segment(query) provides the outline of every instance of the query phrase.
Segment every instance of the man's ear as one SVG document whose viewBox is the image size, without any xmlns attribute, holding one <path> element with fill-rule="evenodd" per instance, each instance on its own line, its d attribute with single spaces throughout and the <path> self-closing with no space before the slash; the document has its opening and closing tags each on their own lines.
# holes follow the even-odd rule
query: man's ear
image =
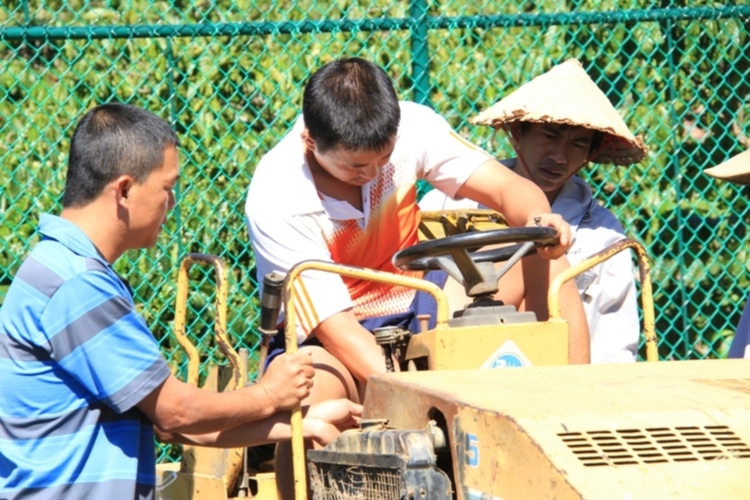
<svg viewBox="0 0 750 500">
<path fill-rule="evenodd" d="M 130 197 L 131 191 L 135 183 L 134 179 L 128 175 L 122 175 L 114 180 L 111 185 L 114 193 L 114 197 L 118 205 L 124 208 L 128 207 L 130 203 Z"/>
<path fill-rule="evenodd" d="M 505 126 L 506 133 L 511 143 L 515 150 L 518 150 L 520 138 L 521 138 L 521 128 L 520 123 L 516 122 L 512 122 Z"/>
<path fill-rule="evenodd" d="M 307 128 L 305 128 L 302 133 L 301 136 L 306 147 L 309 151 L 313 151 L 316 149 L 315 142 L 311 137 Z"/>
</svg>

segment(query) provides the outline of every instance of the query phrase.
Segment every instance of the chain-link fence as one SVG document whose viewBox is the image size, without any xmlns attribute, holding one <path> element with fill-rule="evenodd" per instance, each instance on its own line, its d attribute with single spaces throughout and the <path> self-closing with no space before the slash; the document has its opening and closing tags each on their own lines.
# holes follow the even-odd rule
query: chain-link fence
<svg viewBox="0 0 750 500">
<path fill-rule="evenodd" d="M 420 0 L 388 2 L 382 0 L 273 2 L 268 0 L 179 1 L 127 0 L 72 1 L 4 0 L 0 6 L 0 199 L 0 299 L 35 238 L 34 229 L 41 212 L 58 211 L 69 141 L 75 121 L 90 107 L 108 101 L 128 102 L 148 109 L 173 122 L 184 144 L 178 201 L 156 249 L 129 254 L 116 265 L 134 287 L 138 304 L 173 366 L 183 362 L 171 335 L 177 263 L 189 251 L 220 254 L 231 268 L 229 329 L 237 345 L 256 351 L 258 336 L 254 328 L 258 312 L 254 266 L 243 217 L 244 196 L 258 159 L 281 138 L 300 110 L 302 88 L 310 73 L 333 58 L 358 55 L 381 64 L 395 81 L 400 97 L 426 103 L 445 116 L 460 133 L 500 156 L 512 154 L 504 140 L 490 143 L 491 129 L 469 126 L 468 119 L 526 81 L 568 58 L 577 57 L 635 132 L 643 135 L 652 152 L 641 164 L 629 167 L 591 167 L 582 173 L 596 187 L 596 196 L 620 218 L 630 236 L 645 242 L 653 258 L 660 354 L 665 360 L 724 356 L 746 297 L 748 193 L 741 188 L 707 178 L 701 171 L 750 146 L 750 5 L 716 6 L 711 2 L 662 1 L 658 8 L 643 0 L 562 0 L 461 2 L 454 0 Z M 203 285 L 191 301 L 189 332 L 211 352 L 212 290 Z M 278 186 L 280 204 L 284 201 L 284 186 Z"/>
</svg>

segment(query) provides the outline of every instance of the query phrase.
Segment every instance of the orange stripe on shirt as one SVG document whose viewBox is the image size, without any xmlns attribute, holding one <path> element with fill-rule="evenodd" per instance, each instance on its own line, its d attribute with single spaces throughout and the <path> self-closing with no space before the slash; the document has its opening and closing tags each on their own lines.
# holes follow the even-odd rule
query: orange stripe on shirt
<svg viewBox="0 0 750 500">
<path fill-rule="evenodd" d="M 377 184 L 370 189 L 372 209 L 366 229 L 361 228 L 355 220 L 338 221 L 336 229 L 327 242 L 333 260 L 339 263 L 384 271 L 399 274 L 419 277 L 423 273 L 412 271 L 402 271 L 393 266 L 391 259 L 394 253 L 418 242 L 419 211 L 416 201 L 416 188 L 412 185 L 393 190 L 387 189 L 394 186 L 381 186 Z M 403 288 L 395 289 L 392 286 L 354 278 L 343 278 L 355 305 L 355 312 L 359 317 L 399 313 L 404 311 L 410 301 L 405 299 L 413 296 L 415 291 Z M 380 176 L 376 183 L 385 181 L 389 176 Z"/>
</svg>

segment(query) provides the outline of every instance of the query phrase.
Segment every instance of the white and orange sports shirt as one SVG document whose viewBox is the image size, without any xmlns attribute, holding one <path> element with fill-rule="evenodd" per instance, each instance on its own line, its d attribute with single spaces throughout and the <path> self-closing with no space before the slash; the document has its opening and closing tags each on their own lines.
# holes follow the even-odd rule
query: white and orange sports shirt
<svg viewBox="0 0 750 500">
<path fill-rule="evenodd" d="M 488 153 L 460 137 L 443 118 L 427 107 L 414 103 L 402 102 L 400 123 L 395 147 L 389 162 L 382 168 L 377 177 L 362 187 L 363 212 L 345 202 L 322 195 L 317 191 L 305 159 L 302 137 L 304 125 L 301 116 L 290 132 L 262 158 L 253 175 L 245 206 L 250 238 L 255 254 L 258 280 L 271 271 L 286 273 L 298 262 L 314 259 L 402 274 L 422 275 L 395 268 L 390 261 L 394 253 L 418 242 L 419 211 L 416 198 L 416 180 L 423 179 L 450 196 L 455 196 L 456 192 L 478 167 L 492 158 Z M 311 307 L 300 303 L 298 335 L 300 343 L 322 320 L 351 307 L 358 319 L 406 312 L 410 306 L 416 291 L 326 273 L 306 271 L 301 277 L 312 301 Z"/>
</svg>

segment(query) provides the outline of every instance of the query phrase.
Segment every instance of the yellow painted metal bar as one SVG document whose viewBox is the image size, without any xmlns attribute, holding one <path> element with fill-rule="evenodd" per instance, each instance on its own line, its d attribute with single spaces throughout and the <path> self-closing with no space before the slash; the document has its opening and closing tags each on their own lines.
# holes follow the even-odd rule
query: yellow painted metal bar
<svg viewBox="0 0 750 500">
<path fill-rule="evenodd" d="M 199 380 L 200 357 L 198 351 L 186 335 L 186 320 L 188 289 L 188 283 L 189 279 L 188 274 L 193 262 L 188 255 L 181 263 L 178 272 L 177 292 L 175 308 L 174 333 L 176 340 L 185 353 L 188 361 L 187 383 L 196 387 L 198 386 Z"/>
<path fill-rule="evenodd" d="M 214 327 L 215 336 L 215 340 L 219 348 L 232 365 L 233 383 L 231 389 L 236 390 L 242 388 L 246 384 L 247 376 L 246 370 L 243 369 L 243 363 L 240 356 L 232 346 L 227 331 L 228 322 L 227 317 L 228 283 L 225 263 L 218 257 L 213 255 L 199 254 L 190 254 L 191 259 L 195 262 L 199 262 L 212 265 L 215 269 L 216 299 L 215 303 L 216 311 L 216 319 Z"/>
<path fill-rule="evenodd" d="M 625 239 L 617 242 L 564 271 L 553 279 L 548 292 L 548 298 L 549 316 L 551 321 L 562 321 L 559 295 L 564 283 L 597 265 L 607 260 L 616 254 L 627 249 L 633 249 L 636 253 L 638 261 L 641 286 L 641 300 L 643 312 L 643 335 L 645 336 L 646 354 L 647 361 L 658 361 L 658 347 L 655 326 L 654 306 L 652 284 L 650 274 L 650 263 L 647 252 L 641 243 L 631 239 Z"/>
<path fill-rule="evenodd" d="M 214 268 L 215 276 L 216 297 L 215 301 L 216 317 L 214 324 L 215 340 L 219 348 L 229 361 L 232 367 L 232 380 L 228 389 L 235 390 L 242 388 L 247 382 L 247 367 L 237 352 L 231 345 L 227 332 L 227 313 L 228 285 L 226 267 L 225 263 L 218 256 L 198 253 L 190 253 L 182 261 L 179 269 L 176 310 L 175 315 L 175 335 L 179 344 L 187 354 L 188 360 L 188 383 L 197 387 L 199 383 L 199 377 L 200 357 L 198 351 L 186 335 L 186 317 L 189 276 L 189 272 L 193 265 L 198 264 L 210 265 Z M 223 478 L 226 485 L 234 484 L 243 464 L 244 448 L 237 448 L 230 451 L 229 462 Z"/>
<path fill-rule="evenodd" d="M 294 485 L 295 496 L 296 500 L 305 500 L 307 496 L 306 471 L 305 462 L 304 439 L 302 425 L 301 405 L 297 404 L 291 410 L 291 416 L 290 420 Z M 296 301 L 298 297 L 294 289 L 294 281 L 299 273 L 295 266 L 285 278 L 284 289 L 285 333 L 285 348 L 287 353 L 294 353 L 298 351 L 298 343 L 296 331 Z M 306 289 L 303 296 L 307 296 Z M 301 280 L 298 286 L 302 285 Z"/>
<path fill-rule="evenodd" d="M 322 261 L 309 260 L 299 263 L 290 270 L 285 279 L 284 290 L 285 330 L 286 352 L 291 353 L 298 351 L 297 332 L 297 301 L 304 302 L 309 305 L 308 309 L 313 316 L 313 321 L 316 325 L 318 321 L 308 292 L 299 278 L 302 272 L 313 270 L 333 273 L 343 276 L 410 288 L 430 293 L 435 299 L 437 304 L 436 321 L 436 329 L 446 328 L 449 317 L 449 309 L 447 299 L 441 288 L 433 283 L 422 279 L 363 268 L 358 268 Z M 299 500 L 307 498 L 304 444 L 302 429 L 302 418 L 301 409 L 298 404 L 291 412 L 292 445 L 295 497 Z"/>
</svg>

